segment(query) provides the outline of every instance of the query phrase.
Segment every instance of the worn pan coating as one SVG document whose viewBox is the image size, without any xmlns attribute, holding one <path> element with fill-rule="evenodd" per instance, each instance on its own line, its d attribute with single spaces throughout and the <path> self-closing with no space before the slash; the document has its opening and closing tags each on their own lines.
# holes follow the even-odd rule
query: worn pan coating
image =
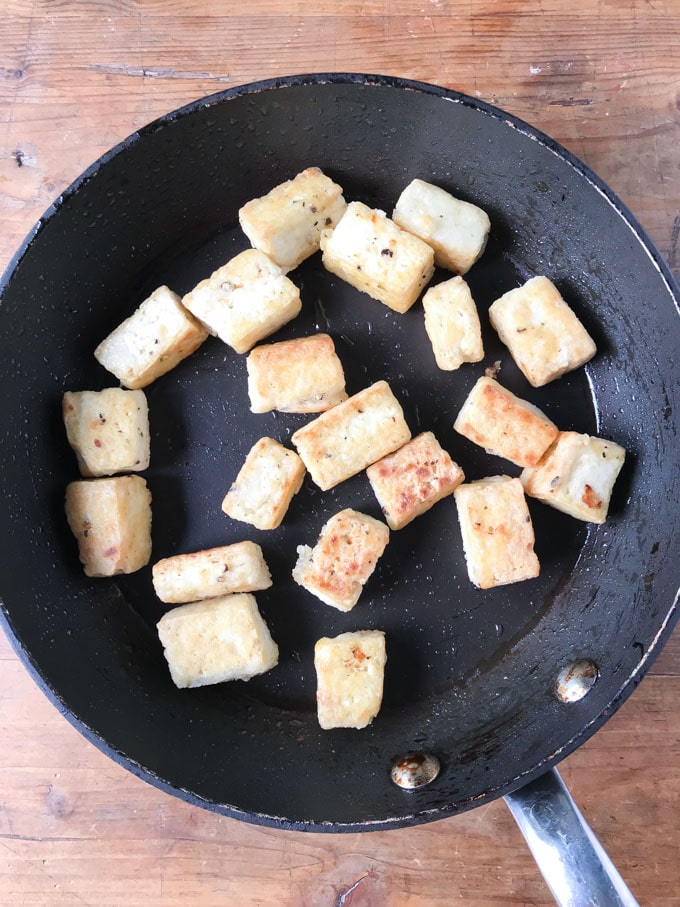
<svg viewBox="0 0 680 907">
<path fill-rule="evenodd" d="M 678 583 L 677 288 L 656 250 L 626 208 L 581 162 L 534 129 L 495 108 L 442 88 L 383 77 L 319 75 L 264 82 L 214 95 L 150 124 L 97 162 L 52 206 L 25 242 L 3 279 L 0 313 L 0 368 L 3 392 L 0 544 L 5 623 L 22 659 L 54 703 L 85 736 L 137 775 L 193 803 L 254 822 L 317 830 L 372 829 L 433 820 L 493 799 L 537 775 L 588 738 L 633 691 L 673 626 Z M 365 476 L 322 494 L 308 480 L 280 530 L 267 534 L 227 520 L 219 503 L 250 445 L 264 433 L 285 441 L 306 417 L 248 412 L 244 360 L 215 339 L 148 389 L 152 428 L 152 466 L 147 475 L 154 502 L 154 558 L 251 537 L 262 545 L 276 584 L 257 599 L 282 652 L 278 669 L 254 681 L 189 691 L 172 687 L 153 626 L 165 609 L 153 594 L 148 568 L 131 577 L 92 581 L 83 576 L 63 514 L 64 487 L 78 474 L 61 425 L 60 398 L 65 389 L 96 389 L 116 383 L 91 356 L 95 345 L 160 282 L 182 293 L 247 244 L 237 227 L 238 206 L 309 165 L 319 165 L 344 186 L 346 195 L 390 210 L 402 188 L 414 176 L 430 180 L 488 210 L 493 226 L 487 252 L 468 277 L 485 325 L 486 361 L 451 374 L 436 370 L 418 306 L 401 317 L 326 274 L 315 257 L 291 276 L 302 285 L 303 315 L 276 336 L 284 339 L 320 329 L 330 331 L 345 366 L 350 392 L 387 377 L 413 431 L 432 429 L 471 478 L 520 470 L 481 451 L 452 431 L 456 411 L 484 366 L 501 359 L 500 381 L 543 408 L 561 427 L 596 433 L 621 443 L 629 452 L 605 526 L 590 528 L 531 500 L 542 572 L 540 579 L 481 593 L 468 582 L 452 498 L 393 537 L 359 605 L 348 615 L 327 608 L 291 583 L 296 544 L 312 543 L 327 516 L 346 505 L 380 516 Z M 499 294 L 538 272 L 550 275 L 594 336 L 600 352 L 590 365 L 546 388 L 532 391 L 488 326 L 485 310 Z M 312 649 L 317 637 L 372 626 L 387 631 L 388 660 L 384 706 L 376 722 L 364 731 L 321 732 L 315 718 Z M 410 795 L 392 785 L 388 772 L 395 755 L 414 749 L 436 753 L 443 765 L 437 782 Z M 595 661 L 600 676 L 582 701 L 564 705 L 553 694 L 558 671 L 580 657 Z"/>
</svg>

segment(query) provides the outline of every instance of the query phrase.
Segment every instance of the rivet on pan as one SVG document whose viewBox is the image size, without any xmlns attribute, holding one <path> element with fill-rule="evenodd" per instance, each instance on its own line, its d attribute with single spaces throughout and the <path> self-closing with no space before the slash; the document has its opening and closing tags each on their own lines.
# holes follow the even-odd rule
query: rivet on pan
<svg viewBox="0 0 680 907">
<path fill-rule="evenodd" d="M 590 691 L 598 677 L 598 668 L 591 660 L 582 659 L 565 666 L 558 674 L 555 693 L 558 699 L 563 702 L 568 703 L 579 701 Z"/>
<path fill-rule="evenodd" d="M 418 789 L 434 781 L 440 771 L 440 763 L 436 756 L 421 752 L 408 752 L 398 757 L 393 764 L 391 771 L 391 779 L 400 788 L 406 790 L 413 790 Z"/>
</svg>

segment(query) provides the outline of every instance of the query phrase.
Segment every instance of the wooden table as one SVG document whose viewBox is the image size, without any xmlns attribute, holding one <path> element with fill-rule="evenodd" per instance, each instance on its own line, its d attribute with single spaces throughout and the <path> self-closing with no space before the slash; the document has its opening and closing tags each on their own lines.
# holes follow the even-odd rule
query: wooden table
<svg viewBox="0 0 680 907">
<path fill-rule="evenodd" d="M 4 267 L 27 231 L 51 201 L 96 157 L 141 125 L 183 103 L 231 85 L 282 74 L 336 70 L 386 73 L 441 83 L 499 105 L 542 128 L 590 164 L 633 210 L 678 275 L 680 271 L 680 3 L 676 0 L 573 0 L 568 6 L 557 0 L 466 0 L 316 0 L 251 0 L 232 15 L 216 0 L 3 0 L 0 12 L 0 267 Z M 1 905 L 294 905 L 298 907 L 436 907 L 454 902 L 472 905 L 553 903 L 504 805 L 498 801 L 465 815 L 416 829 L 347 836 L 289 833 L 248 826 L 187 806 L 132 777 L 83 740 L 42 696 L 4 639 L 0 643 L 0 899 Z M 562 764 L 561 771 L 593 828 L 643 905 L 680 906 L 680 628 L 638 691 L 601 732 Z"/>
</svg>

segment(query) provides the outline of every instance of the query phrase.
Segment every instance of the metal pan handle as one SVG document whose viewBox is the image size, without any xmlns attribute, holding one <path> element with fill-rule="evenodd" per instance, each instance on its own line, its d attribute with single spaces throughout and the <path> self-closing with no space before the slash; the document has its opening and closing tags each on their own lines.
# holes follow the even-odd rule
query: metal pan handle
<svg viewBox="0 0 680 907">
<path fill-rule="evenodd" d="M 524 837 L 555 900 L 562 907 L 638 907 L 637 902 L 583 817 L 556 770 L 552 769 L 516 791 L 505 796 L 505 800 Z"/>
</svg>

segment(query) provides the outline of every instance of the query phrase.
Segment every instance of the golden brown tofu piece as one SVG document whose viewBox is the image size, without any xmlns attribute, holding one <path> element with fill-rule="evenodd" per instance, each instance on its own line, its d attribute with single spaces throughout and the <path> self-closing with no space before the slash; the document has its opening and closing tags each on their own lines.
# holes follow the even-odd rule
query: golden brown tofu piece
<svg viewBox="0 0 680 907">
<path fill-rule="evenodd" d="M 152 574 L 154 588 L 161 601 L 175 604 L 192 602 L 233 593 L 252 592 L 269 588 L 273 583 L 260 546 L 251 541 L 243 541 L 238 543 L 165 558 L 153 565 Z"/>
<path fill-rule="evenodd" d="M 235 594 L 179 606 L 166 613 L 156 625 L 173 681 L 178 688 L 196 687 L 234 680 L 248 680 L 273 668 L 278 662 L 278 649 L 259 611 L 255 597 L 249 594 Z"/>
<path fill-rule="evenodd" d="M 314 548 L 298 546 L 298 560 L 293 572 L 294 581 L 325 603 L 342 611 L 349 611 L 356 605 L 365 584 L 374 571 L 378 560 L 383 553 L 389 541 L 389 529 L 382 523 L 369 516 L 347 508 L 336 514 L 326 523 Z"/>
<path fill-rule="evenodd" d="M 301 309 L 300 295 L 297 286 L 284 275 L 282 269 L 258 249 L 249 249 L 237 255 L 199 284 L 182 299 L 183 305 L 215 335 L 239 353 L 245 353 L 258 342 L 273 333 L 298 315 Z"/>
<path fill-rule="evenodd" d="M 332 229 L 344 213 L 346 206 L 341 187 L 335 183 L 317 167 L 309 167 L 295 177 L 277 186 L 264 196 L 249 201 L 239 210 L 239 218 L 242 229 L 254 247 L 264 252 L 285 271 L 290 271 L 319 249 L 321 230 Z"/>
<path fill-rule="evenodd" d="M 411 436 L 402 411 L 387 382 L 379 381 L 344 401 L 294 433 L 291 439 L 315 483 L 325 491 L 360 472 L 375 461 L 401 447 Z"/>
<path fill-rule="evenodd" d="M 418 516 L 426 512 L 436 503 L 452 493 L 464 481 L 464 473 L 441 446 L 432 432 L 426 432 L 417 436 L 394 453 L 382 459 L 367 469 L 367 475 L 385 515 L 389 527 L 393 530 L 401 529 Z"/>
<path fill-rule="evenodd" d="M 520 466 L 534 466 L 557 437 L 558 429 L 536 406 L 517 397 L 492 378 L 481 377 L 476 383 L 463 405 L 454 424 L 454 429 L 470 440 L 486 449 L 488 453 L 503 457 Z"/>
<path fill-rule="evenodd" d="M 490 229 L 490 221 L 487 213 L 477 206 L 456 198 L 439 187 L 416 178 L 404 190 L 399 198 L 393 214 L 393 220 L 404 229 L 420 237 L 434 249 L 436 264 L 462 275 L 479 259 L 485 249 Z"/>
<path fill-rule="evenodd" d="M 522 286 L 503 295 L 492 304 L 489 310 L 490 321 L 528 381 L 535 387 L 543 386 L 589 361 L 597 353 L 595 344 L 583 325 L 548 277 L 539 276 L 531 279 Z"/>
<path fill-rule="evenodd" d="M 484 355 L 481 327 L 476 306 L 467 283 L 460 277 L 455 277 L 428 289 L 423 298 L 426 331 L 430 340 L 438 367 L 443 370 L 457 370 L 463 363 L 481 361 Z"/>
<path fill-rule="evenodd" d="M 253 349 L 247 357 L 248 385 L 252 413 L 262 413 L 274 410 L 295 413 L 312 413 L 325 411 L 347 399 L 343 367 L 335 351 L 333 340 L 326 334 L 318 334 L 307 337 L 259 346 Z"/>
<path fill-rule="evenodd" d="M 273 439 L 264 437 L 257 442 L 249 452 L 243 465 L 222 503 L 222 510 L 233 519 L 249 523 L 261 530 L 275 529 L 280 525 L 295 494 L 300 490 L 305 474 L 305 467 L 299 456 Z"/>
<path fill-rule="evenodd" d="M 479 588 L 485 589 L 538 577 L 540 571 L 540 564 L 534 552 L 534 532 L 520 479 L 504 476 L 495 476 L 459 486 L 454 492 L 470 581 Z"/>
<path fill-rule="evenodd" d="M 557 509 L 583 521 L 598 523 L 605 522 L 614 484 L 623 465 L 625 457 L 625 449 L 612 441 L 573 432 L 560 432 L 556 441 L 548 450 L 536 467 L 525 469 L 520 477 L 526 493 Z"/>
<path fill-rule="evenodd" d="M 65 507 L 68 524 L 78 542 L 79 554 L 86 575 L 92 577 L 105 577 L 122 573 L 127 574 L 137 571 L 149 562 L 151 551 L 151 496 L 144 479 L 138 476 L 122 476 L 113 478 L 101 478 L 71 482 L 67 487 Z"/>
<path fill-rule="evenodd" d="M 63 399 L 63 417 L 69 443 L 76 454 L 81 475 L 87 477 L 106 476 L 124 472 L 139 472 L 148 468 L 150 459 L 150 439 L 147 401 L 143 390 L 126 390 L 119 388 L 108 388 L 101 391 L 65 392 Z"/>
<path fill-rule="evenodd" d="M 432 276 L 434 269 L 434 254 L 432 249 L 419 238 L 401 229 L 380 210 L 372 209 L 360 202 L 351 202 L 335 229 L 322 232 L 323 263 L 326 269 L 399 313 L 404 313 L 415 303 L 422 290 Z"/>
<path fill-rule="evenodd" d="M 386 657 L 385 634 L 379 630 L 365 630 L 341 634 L 334 638 L 321 638 L 315 645 L 315 667 L 317 678 L 317 711 L 320 727 L 326 730 L 339 727 L 360 729 L 369 725 L 379 712 L 382 701 Z"/>
<path fill-rule="evenodd" d="M 207 330 L 182 306 L 180 298 L 165 285 L 155 291 L 125 320 L 99 344 L 94 353 L 96 359 L 126 387 L 132 389 L 143 388 L 175 367 L 198 348 L 208 336 Z"/>
</svg>

